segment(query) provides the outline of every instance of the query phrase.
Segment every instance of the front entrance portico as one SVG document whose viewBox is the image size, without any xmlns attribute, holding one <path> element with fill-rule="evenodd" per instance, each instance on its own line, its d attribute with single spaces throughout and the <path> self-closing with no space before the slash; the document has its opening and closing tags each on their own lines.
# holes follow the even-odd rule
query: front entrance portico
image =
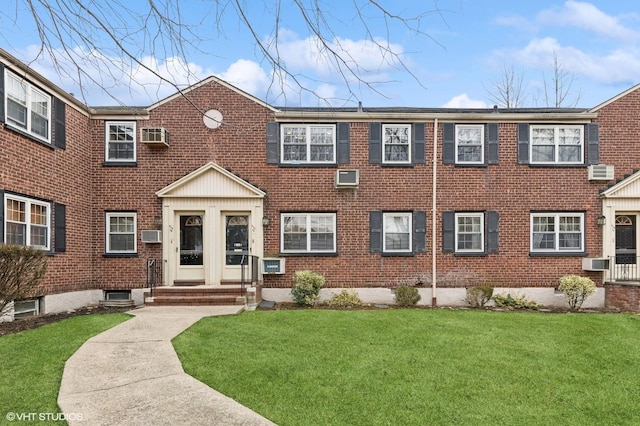
<svg viewBox="0 0 640 426">
<path fill-rule="evenodd" d="M 155 193 L 162 199 L 163 221 L 163 258 L 165 270 L 165 285 L 197 284 L 208 285 L 219 285 L 223 282 L 239 282 L 241 278 L 241 266 L 245 261 L 245 256 L 256 256 L 261 258 L 263 254 L 263 238 L 262 225 L 264 192 L 225 169 L 214 163 L 209 163 Z"/>
</svg>

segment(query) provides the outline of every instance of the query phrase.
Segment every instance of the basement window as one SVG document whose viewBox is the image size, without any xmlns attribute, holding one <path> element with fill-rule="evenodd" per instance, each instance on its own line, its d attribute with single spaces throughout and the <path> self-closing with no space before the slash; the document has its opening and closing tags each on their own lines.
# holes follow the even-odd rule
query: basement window
<svg viewBox="0 0 640 426">
<path fill-rule="evenodd" d="M 14 317 L 15 319 L 36 315 L 38 315 L 40 310 L 39 307 L 39 299 L 27 299 L 29 300 L 14 301 Z"/>
<path fill-rule="evenodd" d="M 131 300 L 131 292 L 128 290 L 124 291 L 105 291 L 104 298 L 107 301 L 126 301 Z"/>
</svg>

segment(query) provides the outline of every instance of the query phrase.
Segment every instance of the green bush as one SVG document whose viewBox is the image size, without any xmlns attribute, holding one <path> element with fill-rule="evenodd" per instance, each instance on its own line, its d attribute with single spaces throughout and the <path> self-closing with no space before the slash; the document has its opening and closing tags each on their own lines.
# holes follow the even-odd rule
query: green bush
<svg viewBox="0 0 640 426">
<path fill-rule="evenodd" d="M 356 291 L 351 289 L 342 289 L 342 291 L 333 295 L 331 299 L 327 303 L 328 306 L 333 307 L 345 308 L 358 307 L 362 306 L 363 304 Z"/>
<path fill-rule="evenodd" d="M 513 297 L 510 293 L 506 295 L 497 295 L 493 296 L 493 300 L 497 307 L 511 309 L 531 309 L 533 310 L 538 309 L 539 305 L 534 301 L 528 299 L 524 296 L 517 296 Z"/>
<path fill-rule="evenodd" d="M 416 305 L 421 298 L 419 291 L 415 287 L 405 286 L 399 286 L 395 292 L 395 301 L 397 305 L 404 307 L 412 306 Z"/>
<path fill-rule="evenodd" d="M 571 310 L 581 309 L 580 308 L 585 300 L 596 291 L 596 285 L 592 280 L 587 277 L 583 277 L 576 275 L 568 275 L 560 278 L 560 284 L 558 288 L 565 296 Z"/>
<path fill-rule="evenodd" d="M 472 307 L 482 307 L 492 298 L 494 289 L 489 286 L 474 286 L 466 289 L 466 297 L 465 301 Z"/>
<path fill-rule="evenodd" d="M 294 280 L 294 284 L 291 292 L 296 303 L 300 305 L 309 306 L 314 306 L 317 302 L 319 298 L 319 293 L 325 282 L 325 277 L 319 273 L 309 270 L 304 270 L 295 272 Z"/>
</svg>

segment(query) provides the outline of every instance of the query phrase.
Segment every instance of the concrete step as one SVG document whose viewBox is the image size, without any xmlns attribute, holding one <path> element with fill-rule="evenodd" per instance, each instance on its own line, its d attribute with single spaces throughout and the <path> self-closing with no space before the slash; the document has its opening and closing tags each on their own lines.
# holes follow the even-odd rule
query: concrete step
<svg viewBox="0 0 640 426">
<path fill-rule="evenodd" d="M 149 298 L 145 299 L 145 305 L 150 306 L 198 306 L 221 305 L 244 305 L 246 302 L 246 298 L 241 296 L 226 296 L 222 295 L 214 296 L 173 296 L 156 296 L 152 299 Z"/>
</svg>

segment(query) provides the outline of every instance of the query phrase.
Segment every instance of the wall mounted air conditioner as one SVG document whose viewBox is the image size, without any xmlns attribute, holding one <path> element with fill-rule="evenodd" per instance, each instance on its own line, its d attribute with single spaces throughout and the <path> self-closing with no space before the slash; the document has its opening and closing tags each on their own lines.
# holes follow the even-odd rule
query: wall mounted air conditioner
<svg viewBox="0 0 640 426">
<path fill-rule="evenodd" d="M 262 258 L 262 274 L 285 274 L 285 258 Z"/>
<path fill-rule="evenodd" d="M 142 230 L 141 233 L 141 239 L 143 243 L 161 243 L 162 241 L 162 231 L 158 230 Z"/>
<path fill-rule="evenodd" d="M 610 165 L 602 165 L 590 165 L 588 168 L 588 180 L 614 180 L 614 166 Z"/>
<path fill-rule="evenodd" d="M 169 146 L 169 134 L 167 130 L 161 127 L 152 128 L 150 127 L 146 127 L 141 129 L 141 141 L 146 144 L 155 145 L 165 146 Z"/>
<path fill-rule="evenodd" d="M 335 183 L 336 188 L 353 188 L 359 185 L 359 170 L 345 170 L 339 169 L 341 170 L 336 170 Z"/>
<path fill-rule="evenodd" d="M 586 271 L 605 271 L 609 270 L 609 259 L 605 258 L 582 258 L 582 269 Z"/>
</svg>

